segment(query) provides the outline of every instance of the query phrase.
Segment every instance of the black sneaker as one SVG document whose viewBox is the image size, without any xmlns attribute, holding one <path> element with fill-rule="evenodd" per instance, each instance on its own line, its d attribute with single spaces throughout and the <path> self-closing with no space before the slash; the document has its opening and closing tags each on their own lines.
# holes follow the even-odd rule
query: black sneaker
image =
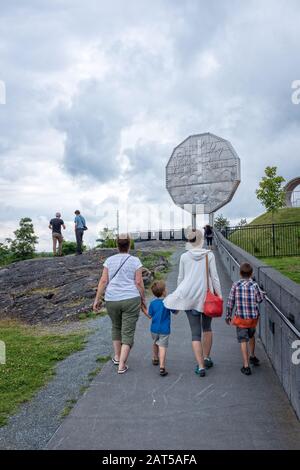
<svg viewBox="0 0 300 470">
<path fill-rule="evenodd" d="M 206 373 L 204 368 L 202 369 L 203 368 L 199 368 L 198 364 L 195 369 L 195 373 L 201 377 L 205 377 Z"/>
<path fill-rule="evenodd" d="M 250 363 L 254 365 L 255 366 L 259 366 L 260 364 L 260 363 L 259 359 L 255 356 L 251 357 L 250 355 Z"/>
<path fill-rule="evenodd" d="M 244 367 L 244 365 L 241 369 L 241 372 L 246 375 L 251 375 L 252 373 L 250 367 Z"/>
<path fill-rule="evenodd" d="M 210 359 L 212 358 L 205 358 L 204 361 L 205 368 L 208 369 L 212 367 L 213 367 L 214 364 L 212 360 Z"/>
</svg>

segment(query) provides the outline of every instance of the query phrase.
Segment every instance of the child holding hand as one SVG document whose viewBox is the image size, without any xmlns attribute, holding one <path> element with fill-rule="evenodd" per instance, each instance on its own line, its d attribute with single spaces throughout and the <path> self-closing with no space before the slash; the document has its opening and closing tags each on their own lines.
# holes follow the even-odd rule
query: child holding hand
<svg viewBox="0 0 300 470">
<path fill-rule="evenodd" d="M 151 320 L 151 331 L 153 342 L 153 352 L 152 365 L 160 365 L 160 376 L 166 376 L 168 373 L 165 368 L 166 356 L 171 328 L 170 329 L 171 321 L 171 313 L 177 314 L 179 312 L 168 309 L 164 306 L 163 301 L 167 294 L 166 285 L 163 280 L 158 280 L 153 283 L 151 287 L 152 292 L 156 298 L 152 300 L 149 306 L 148 312 L 144 312 Z"/>
</svg>

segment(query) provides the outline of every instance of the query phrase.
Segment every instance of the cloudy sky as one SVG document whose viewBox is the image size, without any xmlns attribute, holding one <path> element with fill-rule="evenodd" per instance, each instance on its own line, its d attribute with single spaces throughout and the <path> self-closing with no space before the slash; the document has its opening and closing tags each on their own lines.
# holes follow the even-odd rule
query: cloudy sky
<svg viewBox="0 0 300 470">
<path fill-rule="evenodd" d="M 50 249 L 48 222 L 56 210 L 60 210 L 68 226 L 66 238 L 72 239 L 73 212 L 78 207 L 86 217 L 89 228 L 87 239 L 92 246 L 99 230 L 104 226 L 116 226 L 116 211 L 119 207 L 122 228 L 137 229 L 156 223 L 158 211 L 162 211 L 166 227 L 170 220 L 169 212 L 174 208 L 165 187 L 165 165 L 174 147 L 189 135 L 208 131 L 230 140 L 241 159 L 242 181 L 233 201 L 220 211 L 234 222 L 245 216 L 250 219 L 263 211 L 255 196 L 255 189 L 266 165 L 277 165 L 280 172 L 287 180 L 300 173 L 300 105 L 292 104 L 292 82 L 300 78 L 300 4 L 298 0 L 217 0 L 109 0 L 11 0 L 1 3 L 0 36 L 0 79 L 6 88 L 6 104 L 0 104 L 1 205 L 0 238 L 11 235 L 21 217 L 31 216 L 40 239 L 40 249 Z M 180 209 L 174 216 L 176 221 L 181 221 Z"/>
</svg>

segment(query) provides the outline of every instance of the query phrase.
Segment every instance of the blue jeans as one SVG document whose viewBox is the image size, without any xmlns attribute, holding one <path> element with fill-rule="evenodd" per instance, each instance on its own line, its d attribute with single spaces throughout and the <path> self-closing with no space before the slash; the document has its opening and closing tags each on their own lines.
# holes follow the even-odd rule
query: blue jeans
<svg viewBox="0 0 300 470">
<path fill-rule="evenodd" d="M 77 248 L 77 252 L 78 254 L 82 254 L 82 248 L 83 236 L 84 230 L 80 228 L 76 228 L 75 232 L 76 236 Z"/>
</svg>

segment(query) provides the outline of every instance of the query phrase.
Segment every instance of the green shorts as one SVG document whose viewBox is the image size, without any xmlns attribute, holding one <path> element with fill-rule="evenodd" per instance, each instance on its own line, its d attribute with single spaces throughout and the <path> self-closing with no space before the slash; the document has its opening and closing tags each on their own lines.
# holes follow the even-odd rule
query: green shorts
<svg viewBox="0 0 300 470">
<path fill-rule="evenodd" d="M 141 302 L 141 297 L 136 297 L 134 298 L 117 301 L 107 301 L 105 302 L 108 314 L 111 319 L 112 323 L 112 341 L 118 340 L 123 344 L 129 345 L 131 348 L 133 345 L 136 326 L 137 321 L 139 317 Z"/>
</svg>

